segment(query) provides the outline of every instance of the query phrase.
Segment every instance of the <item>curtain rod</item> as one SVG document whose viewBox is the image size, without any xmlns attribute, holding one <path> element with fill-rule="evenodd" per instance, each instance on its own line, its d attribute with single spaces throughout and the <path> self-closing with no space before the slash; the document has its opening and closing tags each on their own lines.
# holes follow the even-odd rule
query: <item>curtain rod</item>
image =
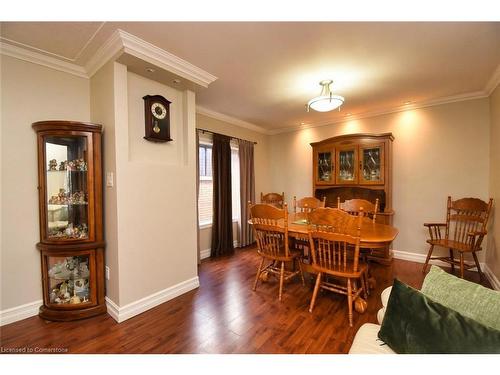
<svg viewBox="0 0 500 375">
<path fill-rule="evenodd" d="M 222 134 L 214 132 L 209 130 L 199 128 L 195 128 L 199 131 L 202 131 L 203 133 L 207 133 L 221 135 L 227 136 L 227 135 Z M 232 139 L 241 140 L 250 142 L 252 142 L 244 139 L 231 136 L 228 136 L 228 137 Z M 258 143 L 257 142 L 253 142 L 254 145 Z"/>
</svg>

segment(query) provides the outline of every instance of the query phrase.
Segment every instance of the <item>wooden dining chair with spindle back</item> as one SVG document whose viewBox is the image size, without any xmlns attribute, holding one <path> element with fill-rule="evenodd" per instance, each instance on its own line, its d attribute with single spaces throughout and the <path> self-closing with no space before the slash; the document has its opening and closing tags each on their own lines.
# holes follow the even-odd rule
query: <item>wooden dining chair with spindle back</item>
<svg viewBox="0 0 500 375">
<path fill-rule="evenodd" d="M 435 259 L 451 264 L 452 274 L 456 265 L 460 267 L 460 277 L 464 278 L 464 270 L 476 267 L 481 281 L 484 277 L 477 257 L 476 252 L 482 250 L 481 245 L 484 237 L 487 233 L 487 225 L 493 203 L 493 198 L 486 202 L 476 198 L 464 198 L 454 201 L 448 195 L 447 208 L 446 223 L 424 223 L 424 226 L 428 228 L 430 237 L 427 241 L 430 245 L 426 261 L 421 272 L 425 273 L 430 260 Z M 449 256 L 431 257 L 435 246 L 449 249 Z M 466 263 L 463 255 L 467 253 L 471 253 L 475 263 Z M 458 251 L 459 255 L 459 260 L 455 260 L 454 255 L 454 251 Z M 444 228 L 444 234 L 441 232 Z"/>
<path fill-rule="evenodd" d="M 375 204 L 367 200 L 361 199 L 353 199 L 347 200 L 342 203 L 340 201 L 340 197 L 337 197 L 337 207 L 342 210 L 352 215 L 358 216 L 361 212 L 365 216 L 371 218 L 372 222 L 375 223 L 379 206 L 379 201 L 378 197 L 375 201 Z M 373 253 L 374 249 L 362 249 L 362 256 L 364 261 L 369 268 L 368 272 L 369 278 L 369 284 L 372 290 L 376 285 L 376 281 L 371 274 L 369 261 L 370 257 Z M 367 290 L 369 294 L 369 289 L 367 289 Z"/>
<path fill-rule="evenodd" d="M 281 302 L 284 281 L 300 275 L 303 286 L 305 284 L 300 261 L 301 253 L 289 248 L 288 223 L 288 215 L 287 206 L 285 202 L 284 208 L 280 209 L 267 204 L 260 204 L 250 205 L 250 212 L 252 225 L 258 249 L 258 253 L 262 258 L 258 269 L 253 288 L 255 292 L 261 275 L 265 272 L 279 276 L 279 299 Z M 285 263 L 294 263 L 295 261 L 298 265 L 298 271 L 294 267 L 292 271 L 285 269 Z M 264 266 L 265 260 L 271 261 L 270 265 Z"/>
<path fill-rule="evenodd" d="M 347 295 L 349 326 L 353 327 L 353 304 L 358 313 L 363 313 L 367 307 L 367 266 L 359 259 L 362 213 L 354 216 L 335 208 L 319 208 L 308 214 L 309 226 L 309 238 L 312 257 L 312 268 L 317 274 L 316 281 L 309 310 L 312 314 L 318 292 L 320 288 Z M 363 293 L 364 300 L 361 296 Z"/>
<path fill-rule="evenodd" d="M 303 214 L 305 215 L 310 212 L 318 208 L 324 208 L 326 201 L 326 195 L 321 201 L 315 197 L 304 197 L 297 200 L 295 195 L 293 200 L 294 214 Z M 308 236 L 297 236 L 292 239 L 292 247 L 302 252 L 303 255 L 302 260 L 306 263 L 310 263 L 309 239 Z"/>
<path fill-rule="evenodd" d="M 376 199 L 375 204 L 367 200 L 361 199 L 355 199 L 347 200 L 342 203 L 340 201 L 340 197 L 337 197 L 337 208 L 338 208 L 348 213 L 353 215 L 357 215 L 362 211 L 366 217 L 367 216 L 371 218 L 373 222 L 376 222 L 376 219 L 379 208 L 379 198 Z"/>
<path fill-rule="evenodd" d="M 267 204 L 269 204 L 278 208 L 282 209 L 284 206 L 285 200 L 283 191 L 281 194 L 277 193 L 272 193 L 274 192 L 263 194 L 261 191 L 261 196 L 260 203 Z"/>
<path fill-rule="evenodd" d="M 294 209 L 294 213 L 301 212 L 306 212 L 304 213 L 310 212 L 316 208 L 325 207 L 326 200 L 326 196 L 321 200 L 315 197 L 305 197 L 298 200 L 297 201 L 296 196 L 294 196 L 293 201 Z"/>
</svg>

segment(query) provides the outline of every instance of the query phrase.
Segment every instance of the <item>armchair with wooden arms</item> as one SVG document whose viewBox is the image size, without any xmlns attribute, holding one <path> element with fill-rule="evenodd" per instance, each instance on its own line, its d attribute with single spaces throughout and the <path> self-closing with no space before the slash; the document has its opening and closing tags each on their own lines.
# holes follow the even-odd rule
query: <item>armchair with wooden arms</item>
<svg viewBox="0 0 500 375">
<path fill-rule="evenodd" d="M 357 312 L 363 313 L 366 309 L 367 287 L 367 267 L 359 258 L 359 249 L 361 230 L 362 213 L 357 216 L 353 216 L 338 209 L 330 208 L 319 208 L 309 214 L 309 238 L 313 262 L 312 264 L 313 270 L 317 272 L 317 276 L 309 311 L 312 312 L 315 304 L 319 288 L 347 295 L 349 325 L 353 327 L 353 304 Z M 361 298 L 362 293 L 365 299 Z"/>
<path fill-rule="evenodd" d="M 285 203 L 284 192 L 280 193 L 282 194 L 276 193 L 272 193 L 274 192 L 263 194 L 261 191 L 261 196 L 260 203 L 267 204 L 269 204 L 278 208 L 282 209 Z"/>
<path fill-rule="evenodd" d="M 491 198 L 488 203 L 476 198 L 464 198 L 454 201 L 448 196 L 447 207 L 446 223 L 424 223 L 424 226 L 428 228 L 430 238 L 426 241 L 431 245 L 422 271 L 425 274 L 429 260 L 437 259 L 450 264 L 453 274 L 455 265 L 460 266 L 460 277 L 464 278 L 464 270 L 476 267 L 481 281 L 484 277 L 477 257 L 476 252 L 482 250 L 481 245 L 485 235 L 487 234 L 487 225 L 493 202 Z M 435 246 L 449 249 L 449 256 L 431 257 Z M 474 260 L 474 264 L 464 262 L 464 253 L 471 253 Z M 455 260 L 454 251 L 459 251 L 459 260 Z"/>
<path fill-rule="evenodd" d="M 289 248 L 288 223 L 288 215 L 287 206 L 285 202 L 284 209 L 280 209 L 267 204 L 256 204 L 250 206 L 250 212 L 252 225 L 258 248 L 258 253 L 262 258 L 258 268 L 253 288 L 255 292 L 261 274 L 265 272 L 279 276 L 279 299 L 281 302 L 284 281 L 300 275 L 303 286 L 305 284 L 300 261 L 301 253 L 293 250 Z M 293 263 L 298 262 L 298 270 L 294 270 L 290 271 L 285 269 L 285 263 Z M 266 259 L 271 262 L 268 266 L 263 266 Z"/>
</svg>

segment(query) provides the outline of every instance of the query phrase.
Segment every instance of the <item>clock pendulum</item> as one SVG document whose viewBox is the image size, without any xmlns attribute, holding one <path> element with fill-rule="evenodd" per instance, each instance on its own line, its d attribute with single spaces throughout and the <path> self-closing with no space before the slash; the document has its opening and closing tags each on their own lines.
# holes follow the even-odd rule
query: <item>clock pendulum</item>
<svg viewBox="0 0 500 375">
<path fill-rule="evenodd" d="M 158 121 L 156 120 L 155 119 L 154 124 L 153 130 L 155 133 L 159 133 L 161 129 L 160 128 L 158 125 Z"/>
</svg>

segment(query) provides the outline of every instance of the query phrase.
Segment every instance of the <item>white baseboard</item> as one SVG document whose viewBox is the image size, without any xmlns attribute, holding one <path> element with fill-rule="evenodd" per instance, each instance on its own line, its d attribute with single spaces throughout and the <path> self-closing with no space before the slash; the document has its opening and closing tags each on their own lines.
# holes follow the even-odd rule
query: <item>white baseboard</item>
<svg viewBox="0 0 500 375">
<path fill-rule="evenodd" d="M 404 260 L 420 263 L 424 264 L 427 256 L 426 254 L 414 253 L 396 250 L 393 250 L 393 254 L 394 258 Z M 487 265 L 486 263 L 480 262 L 480 266 L 484 274 L 488 278 L 494 290 L 500 290 L 500 282 Z M 429 264 L 433 264 L 439 266 L 444 266 L 448 267 L 451 266 L 447 263 L 439 260 L 434 259 L 429 262 Z"/>
<path fill-rule="evenodd" d="M 209 247 L 208 249 L 202 250 L 200 252 L 200 260 L 202 260 L 210 257 L 211 253 L 211 249 Z"/>
<path fill-rule="evenodd" d="M 202 250 L 200 252 L 200 260 L 202 260 L 210 257 L 211 255 L 211 250 L 209 247 L 208 249 Z M 239 242 L 236 240 L 234 240 L 233 245 L 234 249 L 235 248 L 239 247 Z"/>
<path fill-rule="evenodd" d="M 39 307 L 43 304 L 43 300 L 40 300 L 18 306 L 8 309 L 0 311 L 0 326 L 6 325 L 12 323 L 34 316 L 38 315 Z"/>
<path fill-rule="evenodd" d="M 397 250 L 392 250 L 394 258 L 404 260 L 410 261 L 418 263 L 425 263 L 426 258 L 428 254 L 415 253 Z M 429 264 L 432 264 L 440 266 L 448 266 L 450 265 L 446 263 L 439 260 L 434 259 L 429 262 Z"/>
<path fill-rule="evenodd" d="M 487 264 L 481 264 L 481 266 L 483 270 L 484 273 L 489 280 L 493 288 L 494 289 L 500 291 L 500 282 L 493 272 L 492 271 Z"/>
<path fill-rule="evenodd" d="M 119 323 L 131 318 L 144 312 L 163 303 L 199 287 L 199 279 L 197 276 L 188 280 L 187 280 L 173 286 L 150 295 L 139 300 L 120 307 L 106 296 L 106 304 L 108 308 L 108 314 Z"/>
</svg>

